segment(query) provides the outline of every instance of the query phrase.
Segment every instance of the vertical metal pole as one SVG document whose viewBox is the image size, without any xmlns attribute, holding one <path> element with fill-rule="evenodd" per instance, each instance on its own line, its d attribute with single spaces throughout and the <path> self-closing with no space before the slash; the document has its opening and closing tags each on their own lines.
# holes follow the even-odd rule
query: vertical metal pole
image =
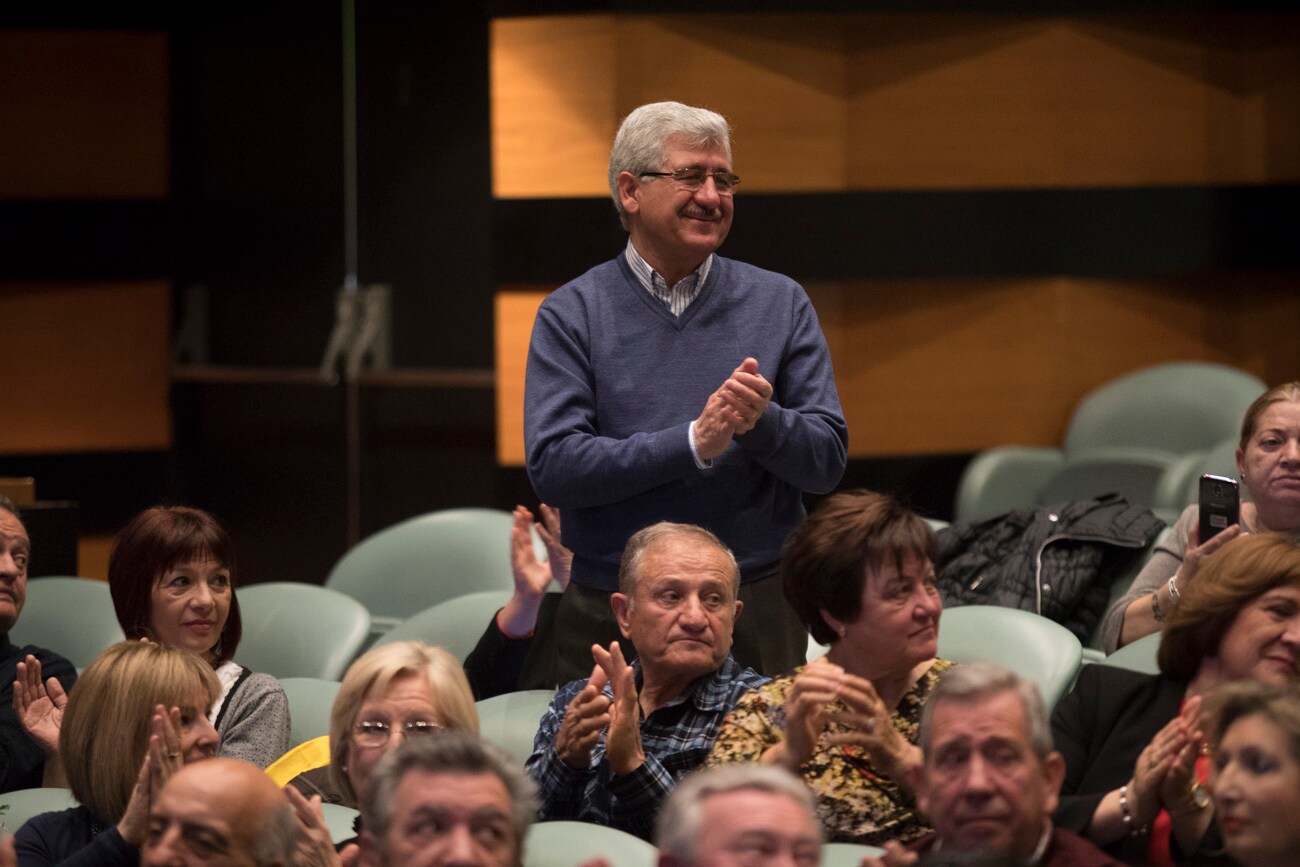
<svg viewBox="0 0 1300 867">
<path fill-rule="evenodd" d="M 342 66 L 343 130 L 345 293 L 354 297 L 358 290 L 358 199 L 357 138 L 356 49 L 356 17 L 355 0 L 342 0 Z M 350 549 L 360 541 L 361 507 L 361 416 L 359 386 L 354 377 L 345 377 L 346 522 L 347 544 Z"/>
<path fill-rule="evenodd" d="M 344 235 L 345 271 L 344 288 L 351 293 L 358 289 L 358 200 L 356 59 L 356 29 L 355 0 L 342 0 L 342 33 L 343 159 L 344 181 Z"/>
</svg>

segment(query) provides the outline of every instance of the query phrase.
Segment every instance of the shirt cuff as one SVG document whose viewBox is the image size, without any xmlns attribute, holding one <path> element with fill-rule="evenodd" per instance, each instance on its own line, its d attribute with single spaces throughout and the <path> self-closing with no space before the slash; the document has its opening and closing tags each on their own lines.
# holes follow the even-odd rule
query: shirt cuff
<svg viewBox="0 0 1300 867">
<path fill-rule="evenodd" d="M 713 468 L 713 459 L 706 460 L 701 458 L 698 451 L 695 430 L 695 421 L 691 421 L 688 430 L 688 438 L 690 450 L 695 464 L 698 469 L 705 470 Z"/>
</svg>

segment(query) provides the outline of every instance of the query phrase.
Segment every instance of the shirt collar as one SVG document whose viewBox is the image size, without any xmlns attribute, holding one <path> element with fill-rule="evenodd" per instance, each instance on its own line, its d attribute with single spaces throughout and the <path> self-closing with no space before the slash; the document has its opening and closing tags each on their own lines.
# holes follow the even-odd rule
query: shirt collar
<svg viewBox="0 0 1300 867">
<path fill-rule="evenodd" d="M 625 250 L 625 257 L 634 274 L 643 288 L 659 297 L 671 291 L 667 286 L 666 281 L 636 250 L 630 238 Z M 714 259 L 714 254 L 710 253 L 697 269 L 681 281 L 680 285 L 693 280 L 692 298 L 698 293 L 708 276 Z"/>
<path fill-rule="evenodd" d="M 706 712 L 713 712 L 729 710 L 728 702 L 731 692 L 731 684 L 740 672 L 740 666 L 729 654 L 725 661 L 716 671 L 702 676 L 695 681 L 680 695 L 661 707 L 670 707 L 690 699 L 697 709 Z M 642 671 L 639 659 L 634 659 L 632 665 L 638 690 L 642 683 Z M 607 684 L 604 691 L 612 695 L 612 688 Z"/>
</svg>

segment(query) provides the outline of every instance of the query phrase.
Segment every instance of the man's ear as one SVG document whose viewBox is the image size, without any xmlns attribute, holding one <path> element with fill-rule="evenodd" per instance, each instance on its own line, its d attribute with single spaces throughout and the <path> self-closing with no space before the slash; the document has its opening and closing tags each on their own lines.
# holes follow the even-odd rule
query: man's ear
<svg viewBox="0 0 1300 867">
<path fill-rule="evenodd" d="M 632 607 L 632 599 L 624 594 L 616 592 L 610 595 L 610 604 L 621 632 L 624 638 L 631 639 L 630 628 L 630 611 Z"/>
<path fill-rule="evenodd" d="M 737 599 L 734 604 L 733 624 L 740 616 L 744 606 L 743 601 Z"/>
<path fill-rule="evenodd" d="M 626 213 L 637 213 L 639 209 L 639 201 L 635 194 L 641 185 L 639 181 L 631 172 L 621 172 L 617 180 L 617 187 L 621 204 Z"/>
<path fill-rule="evenodd" d="M 1043 767 L 1047 785 L 1045 812 L 1049 814 L 1053 813 L 1058 806 L 1060 789 L 1063 783 L 1065 772 L 1065 763 L 1063 757 L 1059 752 L 1053 751 L 1043 761 Z"/>
<path fill-rule="evenodd" d="M 928 815 L 929 807 L 928 789 L 925 784 L 927 778 L 924 757 L 922 762 L 909 769 L 909 780 L 919 811 Z"/>
</svg>

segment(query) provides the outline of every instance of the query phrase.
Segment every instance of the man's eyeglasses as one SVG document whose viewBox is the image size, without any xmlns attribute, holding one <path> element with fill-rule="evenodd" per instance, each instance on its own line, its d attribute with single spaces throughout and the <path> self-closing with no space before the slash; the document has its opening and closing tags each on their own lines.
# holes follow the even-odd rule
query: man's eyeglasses
<svg viewBox="0 0 1300 867">
<path fill-rule="evenodd" d="M 740 181 L 740 177 L 729 171 L 719 171 L 709 172 L 706 168 L 697 166 L 669 172 L 653 172 L 649 171 L 639 173 L 639 177 L 669 177 L 681 187 L 694 191 L 701 189 L 708 178 L 712 178 L 717 192 L 722 195 L 731 194 Z"/>
<path fill-rule="evenodd" d="M 395 729 L 387 722 L 377 721 L 364 721 L 353 725 L 353 738 L 360 747 L 381 747 L 387 744 Z M 437 723 L 417 720 L 408 722 L 400 727 L 406 739 L 434 734 L 443 730 L 443 726 Z"/>
</svg>

